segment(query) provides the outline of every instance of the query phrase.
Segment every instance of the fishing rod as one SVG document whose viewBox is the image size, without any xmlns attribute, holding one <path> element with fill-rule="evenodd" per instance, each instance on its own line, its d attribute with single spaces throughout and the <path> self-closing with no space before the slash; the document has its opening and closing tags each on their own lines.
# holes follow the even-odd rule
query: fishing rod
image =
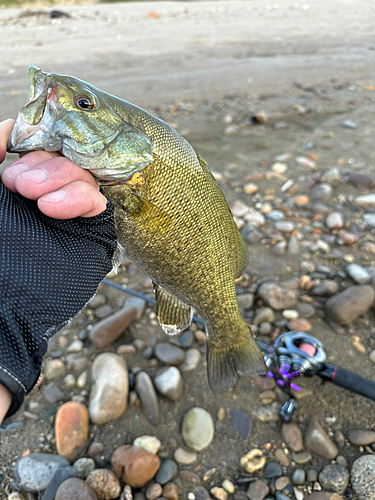
<svg viewBox="0 0 375 500">
<path fill-rule="evenodd" d="M 292 391 L 301 391 L 300 387 L 293 380 L 300 377 L 311 377 L 318 374 L 324 381 L 328 381 L 375 401 L 375 383 L 357 374 L 338 366 L 326 363 L 326 354 L 322 342 L 316 338 L 304 332 L 290 331 L 279 336 L 272 346 L 258 341 L 256 342 L 264 354 L 264 358 L 267 369 L 267 377 L 274 379 L 276 383 L 289 397 L 280 410 L 281 420 L 289 423 L 298 404 Z M 151 304 L 156 305 L 155 299 L 117 283 L 104 279 L 102 283 L 144 300 Z M 193 315 L 193 320 L 204 327 L 204 321 L 199 317 Z"/>
</svg>

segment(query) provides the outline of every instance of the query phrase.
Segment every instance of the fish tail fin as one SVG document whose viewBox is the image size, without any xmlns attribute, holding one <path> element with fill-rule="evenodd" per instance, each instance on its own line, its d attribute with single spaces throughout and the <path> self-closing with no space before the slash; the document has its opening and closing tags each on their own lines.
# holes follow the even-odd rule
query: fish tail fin
<svg viewBox="0 0 375 500">
<path fill-rule="evenodd" d="M 266 369 L 263 356 L 252 334 L 250 327 L 246 325 L 248 333 L 240 336 L 238 342 L 234 341 L 231 345 L 220 347 L 220 342 L 212 342 L 212 336 L 208 330 L 207 361 L 207 370 L 209 385 L 214 392 L 222 392 L 233 389 L 239 375 L 245 375 L 262 374 L 266 373 Z"/>
</svg>

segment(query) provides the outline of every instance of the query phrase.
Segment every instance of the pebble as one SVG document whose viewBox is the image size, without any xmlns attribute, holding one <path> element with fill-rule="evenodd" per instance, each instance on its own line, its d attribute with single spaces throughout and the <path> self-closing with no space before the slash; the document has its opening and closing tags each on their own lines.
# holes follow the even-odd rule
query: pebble
<svg viewBox="0 0 375 500">
<path fill-rule="evenodd" d="M 284 467 L 288 467 L 290 463 L 289 459 L 285 453 L 282 449 L 283 448 L 277 448 L 275 451 L 275 457 Z"/>
<path fill-rule="evenodd" d="M 252 428 L 252 423 L 251 419 L 248 414 L 240 410 L 232 409 L 230 413 L 230 421 L 233 428 L 238 432 L 242 439 L 248 439 L 250 436 Z"/>
<path fill-rule="evenodd" d="M 374 500 L 375 482 L 375 455 L 364 455 L 355 460 L 352 466 L 350 477 L 351 483 L 354 490 L 360 497 L 361 500 Z"/>
<path fill-rule="evenodd" d="M 278 477 L 275 481 L 275 489 L 279 491 L 281 491 L 285 489 L 288 484 L 290 484 L 290 480 L 289 477 L 283 476 L 282 477 Z"/>
<path fill-rule="evenodd" d="M 259 394 L 259 399 L 261 403 L 261 404 L 266 405 L 271 404 L 276 398 L 277 397 L 275 392 L 271 390 L 266 390 L 268 391 L 263 391 L 263 392 Z"/>
<path fill-rule="evenodd" d="M 171 401 L 175 401 L 181 397 L 183 386 L 183 382 L 181 374 L 178 368 L 171 366 L 171 367 L 159 369 L 156 373 L 154 380 L 154 384 L 157 390 L 161 395 L 165 397 Z"/>
<path fill-rule="evenodd" d="M 348 432 L 347 436 L 350 443 L 357 446 L 363 446 L 375 443 L 375 431 L 367 429 L 353 429 Z"/>
<path fill-rule="evenodd" d="M 89 412 L 91 421 L 96 424 L 101 425 L 118 418 L 125 412 L 127 406 L 128 392 L 128 372 L 125 360 L 119 355 L 112 353 L 102 353 L 94 361 L 92 367 L 92 385 L 90 395 Z"/>
<path fill-rule="evenodd" d="M 299 314 L 297 310 L 293 309 L 287 309 L 283 311 L 282 312 L 282 316 L 286 319 L 290 320 L 293 319 L 297 319 L 299 316 Z"/>
<path fill-rule="evenodd" d="M 371 362 L 375 364 L 375 350 L 372 350 L 369 355 L 369 358 Z"/>
<path fill-rule="evenodd" d="M 42 390 L 44 398 L 45 398 L 47 402 L 53 404 L 58 402 L 64 399 L 64 394 L 58 387 L 53 384 L 49 384 L 45 386 L 44 385 Z"/>
<path fill-rule="evenodd" d="M 177 462 L 181 465 L 189 465 L 197 460 L 197 453 L 186 450 L 184 448 L 180 447 L 175 450 L 173 457 L 174 456 L 175 461 Z"/>
<path fill-rule="evenodd" d="M 321 183 L 314 186 L 311 191 L 311 199 L 314 201 L 321 201 L 325 202 L 329 201 L 332 195 L 332 187 L 330 184 L 326 183 Z"/>
<path fill-rule="evenodd" d="M 293 199 L 294 203 L 299 207 L 305 206 L 309 204 L 310 200 L 308 196 L 304 195 L 296 195 Z"/>
<path fill-rule="evenodd" d="M 351 278 L 358 284 L 365 284 L 369 282 L 371 278 L 371 274 L 368 271 L 358 264 L 352 263 L 347 266 L 346 271 Z"/>
<path fill-rule="evenodd" d="M 77 470 L 73 467 L 59 467 L 56 471 L 51 481 L 48 486 L 43 495 L 43 500 L 54 500 L 58 489 L 61 484 L 69 478 L 77 476 Z"/>
<path fill-rule="evenodd" d="M 292 451 L 297 452 L 301 451 L 303 447 L 303 440 L 302 433 L 300 429 L 296 424 L 292 422 L 293 423 L 283 423 L 281 427 L 281 432 L 282 438 L 285 443 Z"/>
<path fill-rule="evenodd" d="M 194 339 L 194 335 L 192 331 L 190 330 L 185 330 L 177 339 L 177 340 L 180 346 L 187 349 L 191 347 L 193 343 Z M 186 356 L 185 359 L 186 361 Z"/>
<path fill-rule="evenodd" d="M 155 346 L 154 351 L 154 356 L 161 362 L 170 365 L 178 365 L 182 363 L 185 358 L 185 354 L 184 350 L 179 347 L 169 343 L 160 343 Z"/>
<path fill-rule="evenodd" d="M 77 473 L 76 476 L 82 479 L 86 479 L 87 475 L 93 470 L 95 469 L 95 463 L 93 459 L 84 457 L 77 460 L 73 465 Z"/>
<path fill-rule="evenodd" d="M 245 310 L 245 311 L 249 310 L 253 307 L 254 301 L 254 294 L 250 293 L 243 293 L 239 295 L 238 294 L 237 299 L 240 308 Z"/>
<path fill-rule="evenodd" d="M 164 486 L 162 493 L 163 497 L 167 499 L 168 500 L 178 500 L 179 498 L 179 490 L 177 485 L 173 483 L 169 483 Z"/>
<path fill-rule="evenodd" d="M 24 490 L 30 492 L 37 492 L 41 490 L 45 490 L 52 479 L 56 471 L 60 467 L 65 467 L 69 466 L 69 462 L 64 458 L 58 455 L 42 453 L 25 456 L 17 460 L 14 471 L 15 479 L 21 490 Z"/>
<path fill-rule="evenodd" d="M 130 445 L 122 445 L 116 449 L 112 456 L 111 461 L 113 470 L 119 479 L 134 488 L 140 488 L 149 482 L 156 474 L 160 466 L 160 460 L 157 455 L 149 452 L 144 449 Z"/>
<path fill-rule="evenodd" d="M 269 492 L 269 487 L 266 483 L 261 480 L 257 479 L 249 485 L 249 487 L 247 491 L 247 497 L 251 500 L 262 500 L 266 497 Z"/>
<path fill-rule="evenodd" d="M 368 225 L 371 228 L 375 228 L 375 214 L 373 213 L 368 213 L 363 215 L 363 219 L 364 223 Z"/>
<path fill-rule="evenodd" d="M 67 355 L 65 361 L 66 361 L 67 369 L 70 371 L 80 371 L 82 370 L 87 366 L 88 360 L 85 356 L 81 356 L 81 355 L 77 353 L 74 353 Z"/>
<path fill-rule="evenodd" d="M 90 445 L 88 449 L 87 453 L 89 457 L 93 457 L 98 455 L 102 453 L 104 449 L 104 447 L 103 443 L 95 441 L 93 441 Z"/>
<path fill-rule="evenodd" d="M 317 169 L 316 168 L 316 162 L 312 160 L 311 161 L 308 157 L 302 156 L 298 156 L 296 159 L 297 164 L 302 167 L 305 168 L 313 170 Z"/>
<path fill-rule="evenodd" d="M 72 388 L 76 385 L 76 381 L 74 376 L 72 374 L 68 374 L 64 377 L 63 382 L 66 387 Z"/>
<path fill-rule="evenodd" d="M 67 348 L 67 353 L 76 353 L 81 352 L 84 346 L 83 342 L 81 340 L 77 339 L 76 338 Z"/>
<path fill-rule="evenodd" d="M 108 304 L 106 304 L 96 308 L 94 312 L 95 316 L 100 320 L 103 319 L 111 314 L 112 314 L 113 310 L 112 306 Z"/>
<path fill-rule="evenodd" d="M 178 472 L 178 468 L 177 463 L 170 459 L 167 459 L 163 461 L 155 479 L 157 483 L 164 485 L 170 481 L 176 476 Z"/>
<path fill-rule="evenodd" d="M 214 436 L 214 424 L 211 416 L 204 408 L 195 407 L 188 411 L 183 418 L 182 427 L 182 435 L 185 443 L 188 448 L 194 451 L 200 451 L 209 446 Z"/>
<path fill-rule="evenodd" d="M 188 498 L 188 500 L 211 500 L 211 498 L 208 491 L 203 487 L 201 486 L 195 486 L 194 488 L 194 492 L 195 493 L 189 492 L 187 496 Z M 193 496 L 188 497 L 190 493 L 192 493 Z"/>
<path fill-rule="evenodd" d="M 325 305 L 327 313 L 337 322 L 344 325 L 349 323 L 368 310 L 374 300 L 375 295 L 373 288 L 367 285 L 357 285 L 348 288 L 342 292 L 329 298 Z"/>
<path fill-rule="evenodd" d="M 325 223 L 328 228 L 332 230 L 333 229 L 340 229 L 343 227 L 344 223 L 343 214 L 340 212 L 331 212 L 326 218 Z"/>
<path fill-rule="evenodd" d="M 351 120 L 346 120 L 340 123 L 340 125 L 341 127 L 349 129 L 355 129 L 357 128 L 357 124 Z"/>
<path fill-rule="evenodd" d="M 334 434 L 334 439 L 337 445 L 339 446 L 343 446 L 345 443 L 345 439 L 344 435 L 341 430 L 336 430 Z"/>
<path fill-rule="evenodd" d="M 336 446 L 326 433 L 315 417 L 311 417 L 307 426 L 304 438 L 306 448 L 307 448 L 312 452 L 331 460 L 335 458 L 338 454 L 338 450 Z"/>
<path fill-rule="evenodd" d="M 44 374 L 47 380 L 52 380 L 57 378 L 65 374 L 66 370 L 66 369 L 65 365 L 63 361 L 59 359 L 54 359 L 52 360 L 47 362 L 46 366 L 44 370 Z"/>
<path fill-rule="evenodd" d="M 185 359 L 181 365 L 179 367 L 182 372 L 189 372 L 195 370 L 198 366 L 201 359 L 201 354 L 198 348 L 191 348 L 186 351 L 185 355 Z"/>
<path fill-rule="evenodd" d="M 295 331 L 308 332 L 312 329 L 312 325 L 307 319 L 303 318 L 297 318 L 289 321 L 289 325 L 291 329 L 291 330 Z"/>
<path fill-rule="evenodd" d="M 297 303 L 296 309 L 299 314 L 300 317 L 305 318 L 309 318 L 313 317 L 316 313 L 315 307 L 310 304 L 304 303 L 299 303 L 298 305 Z"/>
<path fill-rule="evenodd" d="M 83 371 L 78 377 L 76 383 L 77 387 L 82 388 L 84 388 L 85 387 L 87 383 L 88 375 L 86 371 Z"/>
<path fill-rule="evenodd" d="M 286 163 L 280 162 L 276 162 L 272 164 L 271 169 L 274 172 L 279 174 L 283 174 L 288 170 L 288 166 Z"/>
<path fill-rule="evenodd" d="M 258 191 L 258 187 L 256 184 L 252 183 L 246 183 L 243 188 L 245 193 L 246 194 L 250 195 L 255 193 Z"/>
<path fill-rule="evenodd" d="M 341 182 L 341 176 L 340 169 L 337 167 L 332 167 L 324 172 L 320 178 L 320 182 L 332 184 L 330 185 L 334 186 L 338 186 Z"/>
<path fill-rule="evenodd" d="M 233 483 L 230 480 L 226 479 L 225 479 L 222 484 L 222 487 L 230 494 L 234 494 L 235 492 L 235 487 Z"/>
<path fill-rule="evenodd" d="M 306 475 L 304 470 L 299 468 L 298 468 L 294 470 L 294 471 L 291 479 L 293 484 L 297 485 L 301 485 L 305 483 L 306 479 Z"/>
<path fill-rule="evenodd" d="M 342 497 L 336 493 L 332 492 L 331 492 L 316 491 L 306 497 L 306 500 L 342 500 Z"/>
<path fill-rule="evenodd" d="M 372 194 L 361 195 L 354 198 L 354 202 L 362 208 L 375 208 L 375 193 L 370 193 Z"/>
<path fill-rule="evenodd" d="M 241 468 L 245 470 L 245 472 L 250 473 L 263 469 L 266 463 L 266 459 L 263 454 L 261 450 L 256 448 L 249 451 L 246 455 L 242 456 L 240 460 L 240 464 Z"/>
<path fill-rule="evenodd" d="M 159 439 L 155 436 L 148 435 L 144 435 L 136 438 L 133 442 L 133 446 L 137 446 L 142 448 L 150 452 L 151 453 L 157 454 L 161 447 L 161 443 Z"/>
<path fill-rule="evenodd" d="M 288 233 L 293 232 L 295 228 L 295 224 L 293 222 L 289 221 L 285 221 L 281 220 L 282 221 L 277 221 L 275 224 L 275 229 L 283 233 Z"/>
<path fill-rule="evenodd" d="M 84 450 L 89 432 L 89 416 L 87 408 L 81 403 L 70 401 L 62 405 L 57 412 L 55 422 L 56 449 L 58 454 L 70 461 L 75 460 L 80 453 Z"/>
<path fill-rule="evenodd" d="M 282 475 L 282 468 L 279 464 L 279 463 L 273 461 L 269 461 L 266 465 L 263 470 L 263 477 L 266 479 L 271 479 L 279 477 Z"/>
<path fill-rule="evenodd" d="M 79 478 L 69 478 L 60 485 L 56 493 L 55 500 L 98 500 L 98 497 L 92 489 L 86 482 Z"/>
<path fill-rule="evenodd" d="M 292 455 L 293 461 L 299 465 L 303 465 L 307 463 L 312 460 L 312 455 L 307 451 L 303 451 L 299 452 L 293 452 Z"/>
<path fill-rule="evenodd" d="M 100 500 L 111 500 L 119 497 L 121 490 L 121 486 L 119 481 L 115 474 L 111 471 L 107 469 L 95 469 L 89 473 L 86 479 L 86 483 L 91 487 L 96 494 Z"/>
<path fill-rule="evenodd" d="M 272 308 L 268 307 L 262 307 L 256 311 L 255 316 L 253 322 L 254 325 L 258 325 L 265 322 L 269 323 L 273 323 L 276 319 L 275 314 Z"/>
<path fill-rule="evenodd" d="M 210 491 L 211 495 L 218 500 L 227 500 L 228 496 L 228 492 L 223 488 L 217 487 L 213 487 L 215 488 L 211 488 Z"/>
<path fill-rule="evenodd" d="M 297 292 L 294 290 L 289 290 L 285 288 L 281 287 L 275 283 L 263 283 L 258 289 L 258 294 L 266 304 L 274 310 L 281 310 L 293 308 L 293 307 L 297 302 Z"/>
<path fill-rule="evenodd" d="M 135 384 L 135 389 L 138 395 L 144 410 L 147 418 L 150 423 L 154 425 L 158 425 L 160 416 L 159 406 L 155 390 L 153 384 L 149 375 L 145 371 L 141 371 L 136 375 Z"/>
<path fill-rule="evenodd" d="M 252 408 L 251 413 L 252 417 L 261 422 L 278 422 L 280 419 L 280 413 L 281 405 L 277 402 L 275 402 L 267 406 L 263 406 L 259 408 Z"/>
<path fill-rule="evenodd" d="M 276 222 L 276 221 L 280 221 L 284 219 L 285 217 L 285 213 L 279 210 L 271 210 L 266 214 L 266 218 Z"/>
<path fill-rule="evenodd" d="M 334 491 L 340 494 L 343 494 L 348 484 L 349 480 L 349 473 L 347 469 L 341 465 L 335 464 L 330 464 L 325 466 L 319 475 L 319 481 L 323 488 L 330 491 Z"/>
<path fill-rule="evenodd" d="M 147 499 L 148 500 L 155 500 L 159 497 L 161 496 L 163 489 L 161 485 L 157 483 L 152 483 L 154 484 L 149 485 L 147 489 L 146 490 L 145 495 Z"/>
</svg>

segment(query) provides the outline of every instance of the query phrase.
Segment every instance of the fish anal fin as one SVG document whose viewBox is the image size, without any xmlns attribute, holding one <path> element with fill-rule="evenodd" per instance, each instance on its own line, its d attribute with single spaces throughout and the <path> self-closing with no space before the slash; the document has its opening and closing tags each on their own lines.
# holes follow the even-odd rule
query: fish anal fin
<svg viewBox="0 0 375 500">
<path fill-rule="evenodd" d="M 207 368 L 208 378 L 211 389 L 215 392 L 224 392 L 233 388 L 239 375 L 245 375 L 262 374 L 266 373 L 266 369 L 263 356 L 255 340 L 249 330 L 249 336 L 243 337 L 237 342 L 233 342 L 228 346 L 221 347 L 220 342 L 216 343 L 209 340 L 207 351 Z M 210 332 L 208 338 L 213 337 Z"/>
<path fill-rule="evenodd" d="M 193 316 L 193 312 L 191 307 L 160 286 L 154 283 L 155 295 L 158 319 L 161 327 L 166 334 L 171 335 L 177 335 L 190 326 Z"/>
</svg>

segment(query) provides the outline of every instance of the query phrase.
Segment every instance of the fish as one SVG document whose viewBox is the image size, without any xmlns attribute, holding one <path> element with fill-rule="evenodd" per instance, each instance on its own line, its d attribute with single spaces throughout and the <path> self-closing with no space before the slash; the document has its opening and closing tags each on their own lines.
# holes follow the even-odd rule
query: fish
<svg viewBox="0 0 375 500">
<path fill-rule="evenodd" d="M 195 310 L 205 322 L 207 346 L 207 372 L 209 385 L 214 392 L 232 390 L 240 376 L 266 373 L 264 360 L 250 327 L 241 316 L 236 295 L 235 280 L 243 274 L 248 262 L 248 253 L 223 193 L 205 162 L 179 133 L 165 122 L 133 104 L 105 92 L 75 77 L 44 72 L 35 66 L 29 66 L 30 89 L 27 103 L 19 112 L 14 128 L 8 142 L 8 151 L 16 153 L 39 150 L 57 151 L 81 167 L 89 170 L 101 186 L 105 196 L 113 202 L 115 225 L 119 248 L 117 259 L 126 255 L 139 269 L 152 279 L 155 294 L 157 315 L 160 326 L 167 335 L 178 335 L 189 327 Z"/>
</svg>

